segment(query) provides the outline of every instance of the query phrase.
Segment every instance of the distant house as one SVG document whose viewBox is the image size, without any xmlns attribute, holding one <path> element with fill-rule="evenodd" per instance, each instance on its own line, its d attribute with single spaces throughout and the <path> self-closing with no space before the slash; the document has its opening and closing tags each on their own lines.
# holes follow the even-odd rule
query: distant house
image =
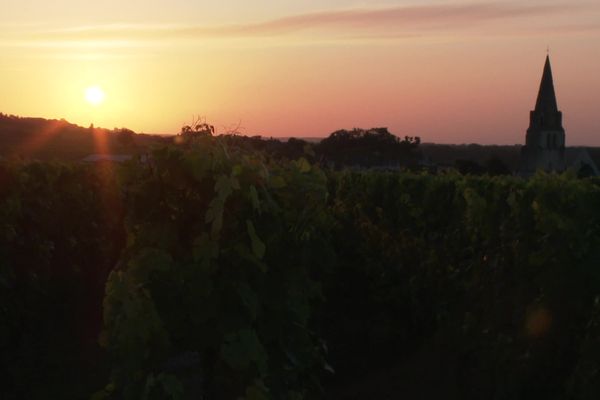
<svg viewBox="0 0 600 400">
<path fill-rule="evenodd" d="M 89 163 L 102 162 L 114 162 L 119 163 L 127 161 L 132 159 L 133 157 L 132 155 L 120 154 L 92 154 L 87 156 L 80 161 Z"/>
<path fill-rule="evenodd" d="M 549 172 L 559 172 L 573 168 L 580 172 L 585 172 L 585 175 L 598 175 L 598 168 L 585 148 L 565 148 L 566 139 L 565 131 L 562 125 L 562 113 L 558 108 L 549 56 L 547 55 L 537 98 L 534 110 L 530 112 L 530 122 L 526 137 L 526 142 L 521 151 L 521 159 L 518 173 L 522 176 L 530 176 L 538 170 L 543 170 Z M 587 171 L 580 171 L 583 167 Z"/>
</svg>

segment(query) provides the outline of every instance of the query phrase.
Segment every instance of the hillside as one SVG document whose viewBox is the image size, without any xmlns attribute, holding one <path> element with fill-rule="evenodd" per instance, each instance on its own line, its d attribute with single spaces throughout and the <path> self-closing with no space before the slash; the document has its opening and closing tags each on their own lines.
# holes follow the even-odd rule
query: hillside
<svg viewBox="0 0 600 400">
<path fill-rule="evenodd" d="M 112 130 L 91 127 L 85 128 L 68 122 L 64 120 L 51 120 L 40 118 L 25 118 L 0 113 L 0 156 L 8 158 L 18 158 L 48 160 L 52 159 L 65 160 L 78 160 L 90 154 L 104 152 L 109 153 L 132 154 L 151 143 L 160 141 L 162 138 L 152 135 L 138 134 L 126 129 L 118 129 Z"/>
<path fill-rule="evenodd" d="M 147 134 L 137 134 L 125 128 L 108 129 L 91 127 L 85 128 L 62 119 L 58 120 L 14 116 L 0 113 L 0 157 L 11 158 L 72 161 L 81 159 L 91 154 L 101 153 L 120 154 L 133 154 L 145 151 L 152 144 L 171 141 L 163 136 Z M 498 160 L 511 171 L 517 170 L 520 155 L 521 145 L 494 145 L 462 144 L 458 145 L 427 143 L 421 143 L 417 145 L 419 153 L 432 165 L 454 167 L 462 162 L 472 162 L 484 168 L 492 160 Z M 285 137 L 269 138 L 257 136 L 225 135 L 227 142 L 255 150 L 291 159 L 306 156 L 304 146 L 317 146 L 316 150 L 324 146 L 318 146 L 325 138 L 295 138 Z M 588 147 L 588 152 L 596 164 L 600 166 L 600 148 Z M 341 149 L 334 146 L 334 150 L 337 154 Z"/>
</svg>

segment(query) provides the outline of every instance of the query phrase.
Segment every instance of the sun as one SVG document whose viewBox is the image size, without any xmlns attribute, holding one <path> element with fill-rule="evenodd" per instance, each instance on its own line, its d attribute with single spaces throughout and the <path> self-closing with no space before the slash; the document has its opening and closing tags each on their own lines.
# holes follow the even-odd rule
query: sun
<svg viewBox="0 0 600 400">
<path fill-rule="evenodd" d="M 105 93 L 100 86 L 92 86 L 85 89 L 85 98 L 87 102 L 94 106 L 98 106 L 104 102 L 106 97 Z"/>
</svg>

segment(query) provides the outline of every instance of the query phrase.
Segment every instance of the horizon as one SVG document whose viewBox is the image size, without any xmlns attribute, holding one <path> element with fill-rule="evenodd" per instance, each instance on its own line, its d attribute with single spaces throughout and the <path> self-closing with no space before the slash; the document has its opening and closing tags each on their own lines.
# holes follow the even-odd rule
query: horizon
<svg viewBox="0 0 600 400">
<path fill-rule="evenodd" d="M 202 6 L 189 4 L 185 0 L 119 3 L 114 0 L 92 5 L 66 0 L 50 3 L 32 0 L 24 7 L 21 1 L 9 0 L 0 17 L 0 113 L 65 120 L 81 126 L 126 127 L 140 133 L 174 134 L 200 114 L 221 133 L 239 125 L 241 134 L 252 136 L 322 138 L 339 129 L 386 127 L 397 136 L 420 136 L 423 142 L 442 144 L 524 145 L 530 110 L 534 108 L 548 45 L 550 53 L 559 108 L 563 112 L 567 146 L 600 146 L 600 115 L 594 110 L 600 102 L 600 60 L 595 45 L 600 36 L 600 5 L 586 1 L 514 2 L 488 1 L 378 1 L 375 5 L 345 0 L 312 1 L 301 4 L 284 4 L 270 0 L 246 4 L 239 0 Z"/>
</svg>

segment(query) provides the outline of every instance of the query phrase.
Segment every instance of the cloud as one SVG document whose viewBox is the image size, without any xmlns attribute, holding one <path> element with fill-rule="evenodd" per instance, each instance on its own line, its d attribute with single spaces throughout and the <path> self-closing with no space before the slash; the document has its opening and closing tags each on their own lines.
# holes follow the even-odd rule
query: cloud
<svg viewBox="0 0 600 400">
<path fill-rule="evenodd" d="M 48 42 L 53 41 L 79 42 L 86 41 L 131 41 L 140 42 L 174 40 L 237 39 L 291 37 L 329 39 L 352 39 L 401 38 L 437 34 L 470 32 L 485 28 L 487 33 L 515 35 L 515 24 L 526 34 L 531 31 L 531 21 L 562 16 L 580 11 L 586 7 L 569 4 L 537 5 L 497 1 L 486 4 L 428 5 L 335 10 L 294 15 L 260 22 L 225 25 L 117 25 L 87 26 L 58 30 L 41 30 L 36 32 L 28 31 L 28 40 Z M 577 25 L 569 26 L 563 30 L 580 31 Z"/>
<path fill-rule="evenodd" d="M 351 31 L 388 29 L 433 28 L 456 28 L 491 20 L 547 14 L 558 11 L 555 7 L 525 6 L 506 5 L 498 3 L 494 4 L 446 5 L 399 7 L 375 9 L 361 9 L 324 12 L 291 16 L 261 23 L 235 27 L 230 27 L 230 33 L 234 33 L 265 35 L 282 34 L 311 29 L 328 28 L 345 31 Z"/>
</svg>

